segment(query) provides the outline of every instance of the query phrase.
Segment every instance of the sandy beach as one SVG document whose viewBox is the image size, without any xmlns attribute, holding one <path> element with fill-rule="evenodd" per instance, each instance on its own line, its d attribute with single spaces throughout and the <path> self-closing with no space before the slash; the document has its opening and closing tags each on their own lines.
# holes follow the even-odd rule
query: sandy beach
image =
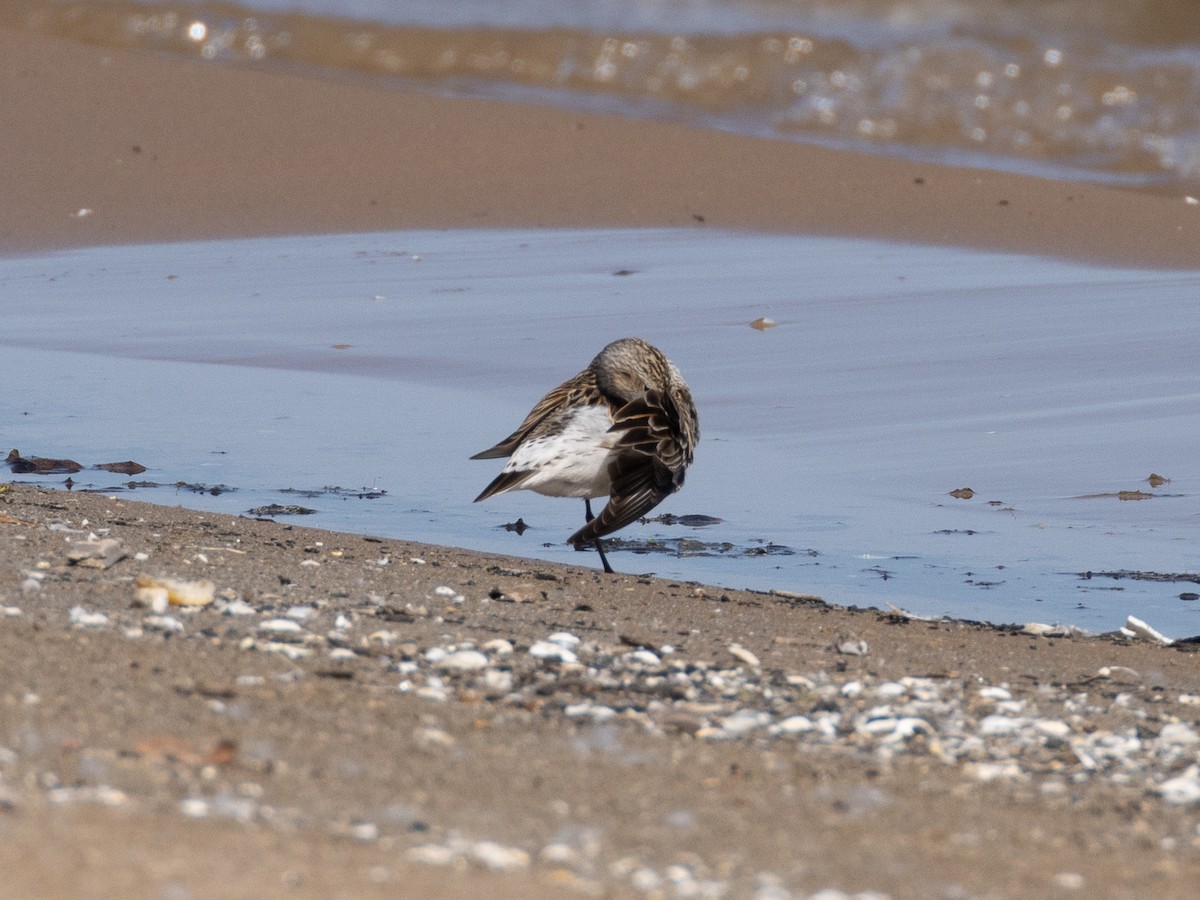
<svg viewBox="0 0 1200 900">
<path fill-rule="evenodd" d="M 9 126 L 0 137 L 0 161 L 9 177 L 0 219 L 0 250 L 263 235 L 454 227 L 706 226 L 870 237 L 1059 255 L 1085 261 L 1164 267 L 1194 267 L 1200 240 L 1197 210 L 1182 198 L 894 160 L 653 122 L 638 122 L 528 106 L 412 95 L 373 87 L 172 61 L 0 31 L 0 115 Z"/>
<path fill-rule="evenodd" d="M 431 896 L 672 895 L 777 896 L 769 892 L 874 891 L 887 896 L 1190 896 L 1199 865 L 1193 800 L 1200 790 L 1192 758 L 1200 680 L 1192 655 L 1179 649 L 843 610 L 800 596 L 741 592 L 518 560 L 18 486 L 1 495 L 3 740 L 0 762 L 0 856 L 12 896 L 100 896 L 116 888 L 136 896 L 393 896 L 399 888 Z M 135 598 L 137 586 L 165 576 L 198 585 L 188 607 Z"/>
<path fill-rule="evenodd" d="M 838 608 L 798 593 L 755 593 L 522 560 L 18 485 L 0 492 L 0 861 L 12 897 L 311 897 L 430 896 L 806 896 L 824 890 L 894 897 L 1192 897 L 1199 872 L 1200 678 L 1188 645 L 993 627 Z M 690 226 L 869 237 L 1027 252 L 1145 267 L 1195 267 L 1200 212 L 1182 198 L 871 157 L 655 123 L 464 99 L 450 100 L 285 74 L 218 68 L 0 31 L 0 162 L 6 174 L 0 253 L 108 244 L 408 228 Z M 136 590 L 139 578 L 211 582 L 187 608 Z"/>
</svg>

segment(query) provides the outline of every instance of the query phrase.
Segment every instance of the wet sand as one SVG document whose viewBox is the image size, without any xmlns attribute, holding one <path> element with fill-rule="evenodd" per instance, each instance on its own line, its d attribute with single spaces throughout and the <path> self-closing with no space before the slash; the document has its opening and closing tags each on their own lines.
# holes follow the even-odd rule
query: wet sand
<svg viewBox="0 0 1200 900">
<path fill-rule="evenodd" d="M 0 867 L 14 896 L 395 896 L 593 895 L 877 891 L 893 896 L 1191 896 L 1200 867 L 1195 818 L 1198 670 L 1182 650 L 844 611 L 799 597 L 740 592 L 319 531 L 18 486 L 0 497 Z M 1196 210 L 1181 199 L 892 161 L 651 124 L 466 100 L 448 101 L 292 76 L 217 69 L 0 32 L 0 158 L 9 184 L 0 217 L 3 251 L 122 242 L 417 227 L 695 224 L 948 242 L 1143 265 L 1194 266 Z M 137 575 L 212 579 L 217 598 L 198 612 L 133 606 Z M 69 563 L 70 544 L 93 534 L 119 539 L 124 558 L 104 570 Z"/>
<path fill-rule="evenodd" d="M 438 227 L 708 226 L 873 237 L 1060 255 L 1082 260 L 1164 267 L 1194 267 L 1200 242 L 1200 208 L 1171 197 L 880 158 L 681 127 L 518 105 L 413 95 L 368 86 L 222 68 L 88 47 L 32 35 L 0 31 L 0 159 L 7 185 L 0 211 L 0 251 L 111 243 Z"/>
</svg>

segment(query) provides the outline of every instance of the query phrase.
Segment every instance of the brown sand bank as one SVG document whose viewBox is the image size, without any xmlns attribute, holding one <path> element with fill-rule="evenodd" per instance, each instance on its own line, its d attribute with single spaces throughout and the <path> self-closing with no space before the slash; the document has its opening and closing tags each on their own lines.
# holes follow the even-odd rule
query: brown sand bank
<svg viewBox="0 0 1200 900">
<path fill-rule="evenodd" d="M 1192 267 L 1200 257 L 1200 208 L 1173 197 L 879 158 L 660 123 L 640 122 L 511 104 L 418 96 L 373 86 L 219 67 L 73 44 L 30 34 L 0 31 L 0 165 L 5 174 L 0 214 L 0 251 L 131 242 L 429 227 L 701 226 L 875 237 L 1052 254 L 1105 263 Z"/>
<path fill-rule="evenodd" d="M 1099 638 L 1037 637 L 1006 629 L 840 609 L 798 597 L 736 591 L 471 553 L 16 485 L 0 494 L 0 864 L 7 896 L 363 897 L 368 896 L 749 896 L 768 886 L 798 897 L 826 888 L 909 897 L 1189 897 L 1200 874 L 1194 791 L 1200 673 L 1190 652 Z M 212 580 L 216 597 L 197 609 L 135 604 L 138 576 Z M 91 536 L 116 541 L 89 561 L 78 545 Z"/>
</svg>

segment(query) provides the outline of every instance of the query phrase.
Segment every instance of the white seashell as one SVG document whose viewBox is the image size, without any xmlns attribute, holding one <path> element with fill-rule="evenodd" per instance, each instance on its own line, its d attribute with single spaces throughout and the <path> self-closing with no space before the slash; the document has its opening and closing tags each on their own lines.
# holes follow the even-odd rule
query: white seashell
<svg viewBox="0 0 1200 900">
<path fill-rule="evenodd" d="M 212 603 L 215 595 L 215 585 L 207 579 L 194 581 L 172 578 L 158 578 L 140 575 L 136 580 L 135 599 L 140 596 L 138 592 L 145 590 L 166 590 L 169 604 L 181 606 L 203 606 Z M 157 594 L 145 594 L 142 602 L 147 606 L 151 606 Z"/>
<path fill-rule="evenodd" d="M 978 695 L 981 699 L 999 701 L 1007 701 L 1012 699 L 1011 692 L 1002 687 L 996 686 L 989 686 L 981 688 Z"/>
<path fill-rule="evenodd" d="M 1158 790 L 1164 801 L 1171 804 L 1180 805 L 1200 802 L 1200 767 L 1193 765 L 1180 775 L 1164 782 L 1159 786 Z"/>
<path fill-rule="evenodd" d="M 557 643 L 552 643 L 548 641 L 537 641 L 529 649 L 529 655 L 538 659 L 552 659 L 567 663 L 577 662 L 577 656 L 573 651 Z"/>
<path fill-rule="evenodd" d="M 262 621 L 258 625 L 258 630 L 279 634 L 294 634 L 302 632 L 304 629 L 299 623 L 291 619 L 274 618 Z"/>
<path fill-rule="evenodd" d="M 91 627 L 95 628 L 106 627 L 109 622 L 107 615 L 99 612 L 88 611 L 83 607 L 78 605 L 71 608 L 69 612 L 69 616 L 71 624 L 83 627 Z"/>
<path fill-rule="evenodd" d="M 774 729 L 783 734 L 798 734 L 812 731 L 815 727 L 813 723 L 808 717 L 801 715 L 795 715 L 784 719 L 777 724 Z"/>
<path fill-rule="evenodd" d="M 761 665 L 758 657 L 750 651 L 744 648 L 740 644 L 734 643 L 729 645 L 727 649 L 730 655 L 749 666 L 757 668 Z"/>
<path fill-rule="evenodd" d="M 406 856 L 409 861 L 429 865 L 446 866 L 455 862 L 458 857 L 457 853 L 450 848 L 438 845 L 421 845 L 407 850 Z"/>
<path fill-rule="evenodd" d="M 730 734 L 742 734 L 769 724 L 772 717 L 767 712 L 746 709 L 735 712 L 721 720 L 720 726 L 722 730 Z"/>
<path fill-rule="evenodd" d="M 513 645 L 509 640 L 498 638 L 489 641 L 483 644 L 481 649 L 496 656 L 508 656 L 512 654 L 514 650 Z"/>
<path fill-rule="evenodd" d="M 518 848 L 507 847 L 491 841 L 480 841 L 471 847 L 471 856 L 476 862 L 493 871 L 515 871 L 528 868 L 530 861 L 529 853 Z"/>
<path fill-rule="evenodd" d="M 1181 722 L 1165 724 L 1159 734 L 1158 738 L 1161 743 L 1179 746 L 1189 746 L 1200 742 L 1200 736 L 1191 726 Z"/>
<path fill-rule="evenodd" d="M 1173 640 L 1168 638 L 1142 620 L 1131 615 L 1127 617 L 1126 624 L 1119 631 L 1127 637 L 1144 639 L 1167 646 L 1173 644 Z"/>
<path fill-rule="evenodd" d="M 486 668 L 489 663 L 487 655 L 475 650 L 462 650 L 448 654 L 437 662 L 438 668 L 445 670 L 466 672 L 475 671 Z"/>
</svg>

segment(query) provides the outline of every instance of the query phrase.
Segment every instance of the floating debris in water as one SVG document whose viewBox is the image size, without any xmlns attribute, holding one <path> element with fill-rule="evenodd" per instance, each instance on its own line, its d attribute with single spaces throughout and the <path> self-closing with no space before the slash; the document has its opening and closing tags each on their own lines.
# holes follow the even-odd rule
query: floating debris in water
<svg viewBox="0 0 1200 900">
<path fill-rule="evenodd" d="M 1163 573 L 1147 571 L 1115 570 L 1113 571 L 1089 571 L 1077 573 L 1077 577 L 1084 580 L 1090 580 L 1094 578 L 1107 578 L 1115 580 L 1128 579 L 1132 580 L 1156 582 L 1188 582 L 1200 584 L 1200 573 Z"/>
<path fill-rule="evenodd" d="M 73 474 L 82 470 L 83 466 L 74 460 L 38 457 L 23 457 L 18 450 L 12 449 L 6 458 L 6 462 L 14 474 Z"/>
<path fill-rule="evenodd" d="M 679 516 L 667 513 L 651 518 L 644 518 L 639 521 L 644 524 L 657 523 L 665 525 L 681 525 L 687 527 L 705 527 L 723 523 L 722 519 L 716 517 L 698 514 L 691 514 Z"/>
<path fill-rule="evenodd" d="M 270 504 L 265 506 L 255 507 L 248 510 L 246 514 L 262 517 L 268 517 L 292 515 L 308 515 L 315 514 L 317 510 L 297 505 Z"/>
<path fill-rule="evenodd" d="M 145 466 L 131 460 L 126 461 L 97 464 L 94 468 L 118 474 L 133 475 L 137 475 L 147 471 Z"/>
</svg>

